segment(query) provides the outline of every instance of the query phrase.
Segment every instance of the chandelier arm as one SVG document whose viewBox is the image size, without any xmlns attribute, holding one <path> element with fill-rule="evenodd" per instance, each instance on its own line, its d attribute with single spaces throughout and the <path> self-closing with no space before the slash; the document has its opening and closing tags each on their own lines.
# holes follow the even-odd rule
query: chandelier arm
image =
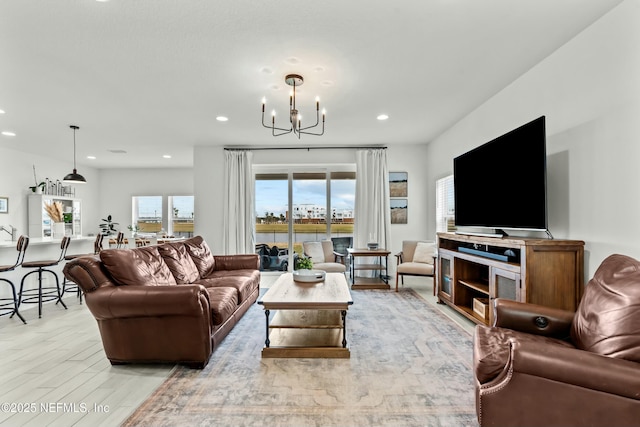
<svg viewBox="0 0 640 427">
<path fill-rule="evenodd" d="M 320 133 L 316 133 L 301 131 L 301 133 L 306 135 L 321 136 L 324 134 L 324 122 L 323 120 L 322 127 L 322 132 Z"/>
<path fill-rule="evenodd" d="M 313 125 L 305 127 L 299 129 L 300 131 L 304 131 L 304 130 L 313 128 L 319 125 L 319 113 L 320 112 L 316 111 L 316 123 Z"/>
<path fill-rule="evenodd" d="M 286 130 L 279 128 L 274 128 L 276 127 L 272 128 L 272 136 L 276 137 L 291 133 L 293 129 Z M 285 131 L 277 134 L 275 133 L 275 129 L 283 130 Z"/>
<path fill-rule="evenodd" d="M 262 114 L 262 123 L 263 127 L 270 129 L 276 129 L 282 131 L 288 131 L 285 133 L 290 133 L 291 131 L 291 129 L 282 128 L 273 126 L 274 125 L 269 126 L 264 123 L 264 111 Z M 280 136 L 278 135 L 273 135 L 276 136 Z"/>
</svg>

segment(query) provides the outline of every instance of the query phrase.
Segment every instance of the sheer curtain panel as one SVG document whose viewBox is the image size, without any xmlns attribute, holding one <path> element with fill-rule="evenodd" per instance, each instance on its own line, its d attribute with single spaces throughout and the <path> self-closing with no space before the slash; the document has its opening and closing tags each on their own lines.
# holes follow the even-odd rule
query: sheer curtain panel
<svg viewBox="0 0 640 427">
<path fill-rule="evenodd" d="M 356 151 L 356 183 L 354 247 L 359 248 L 366 248 L 368 243 L 378 243 L 380 248 L 388 249 L 391 243 L 389 235 L 390 223 L 389 188 L 387 158 L 386 149 L 367 149 Z"/>
<path fill-rule="evenodd" d="M 255 253 L 255 239 L 254 228 L 255 220 L 254 197 L 254 179 L 252 169 L 253 152 L 247 151 L 239 151 L 225 150 L 224 212 L 224 224 L 223 247 L 226 254 Z"/>
</svg>

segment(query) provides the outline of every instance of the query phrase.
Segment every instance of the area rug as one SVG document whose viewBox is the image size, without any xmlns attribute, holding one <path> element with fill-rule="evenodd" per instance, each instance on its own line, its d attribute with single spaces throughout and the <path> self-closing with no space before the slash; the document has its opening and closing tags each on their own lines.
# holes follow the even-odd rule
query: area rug
<svg viewBox="0 0 640 427">
<path fill-rule="evenodd" d="M 178 425 L 225 426 L 476 426 L 472 372 L 472 338 L 467 332 L 432 306 L 411 289 L 406 288 L 397 293 L 383 290 L 351 291 L 354 303 L 347 316 L 347 336 L 351 359 L 261 359 L 261 352 L 265 340 L 264 313 L 261 306 L 254 304 L 215 351 L 207 367 L 201 371 L 178 366 L 165 383 L 124 422 L 123 426 L 174 426 Z"/>
</svg>

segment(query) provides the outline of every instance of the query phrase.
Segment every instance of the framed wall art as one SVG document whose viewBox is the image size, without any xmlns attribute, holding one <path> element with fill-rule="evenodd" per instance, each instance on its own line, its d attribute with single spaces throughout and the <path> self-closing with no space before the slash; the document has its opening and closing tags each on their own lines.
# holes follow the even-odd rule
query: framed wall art
<svg viewBox="0 0 640 427">
<path fill-rule="evenodd" d="M 8 213 L 9 203 L 9 201 L 8 197 L 0 197 L 0 213 Z"/>
<path fill-rule="evenodd" d="M 389 175 L 390 197 L 408 197 L 408 172 L 390 172 Z"/>
<path fill-rule="evenodd" d="M 408 199 L 404 198 L 399 198 L 390 200 L 391 220 L 391 224 L 407 224 L 408 204 Z"/>
</svg>

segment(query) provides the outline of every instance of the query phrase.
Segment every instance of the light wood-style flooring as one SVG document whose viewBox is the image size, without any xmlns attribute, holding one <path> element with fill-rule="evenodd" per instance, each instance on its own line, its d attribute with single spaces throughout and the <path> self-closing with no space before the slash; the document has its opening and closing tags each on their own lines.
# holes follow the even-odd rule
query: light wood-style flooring
<svg viewBox="0 0 640 427">
<path fill-rule="evenodd" d="M 0 426 L 115 426 L 120 424 L 160 385 L 166 380 L 174 367 L 167 365 L 129 365 L 111 366 L 104 354 L 96 322 L 84 304 L 80 305 L 75 295 L 64 296 L 68 310 L 52 303 L 44 305 L 42 318 L 38 320 L 37 307 L 20 310 L 29 324 L 25 325 L 16 317 L 11 319 L 7 316 L 0 317 Z M 432 295 L 432 281 L 428 278 L 405 278 L 405 286 L 412 288 L 470 332 L 474 325 L 445 306 L 435 304 L 436 299 Z M 279 276 L 267 273 L 262 276 L 261 287 L 269 287 Z"/>
</svg>

